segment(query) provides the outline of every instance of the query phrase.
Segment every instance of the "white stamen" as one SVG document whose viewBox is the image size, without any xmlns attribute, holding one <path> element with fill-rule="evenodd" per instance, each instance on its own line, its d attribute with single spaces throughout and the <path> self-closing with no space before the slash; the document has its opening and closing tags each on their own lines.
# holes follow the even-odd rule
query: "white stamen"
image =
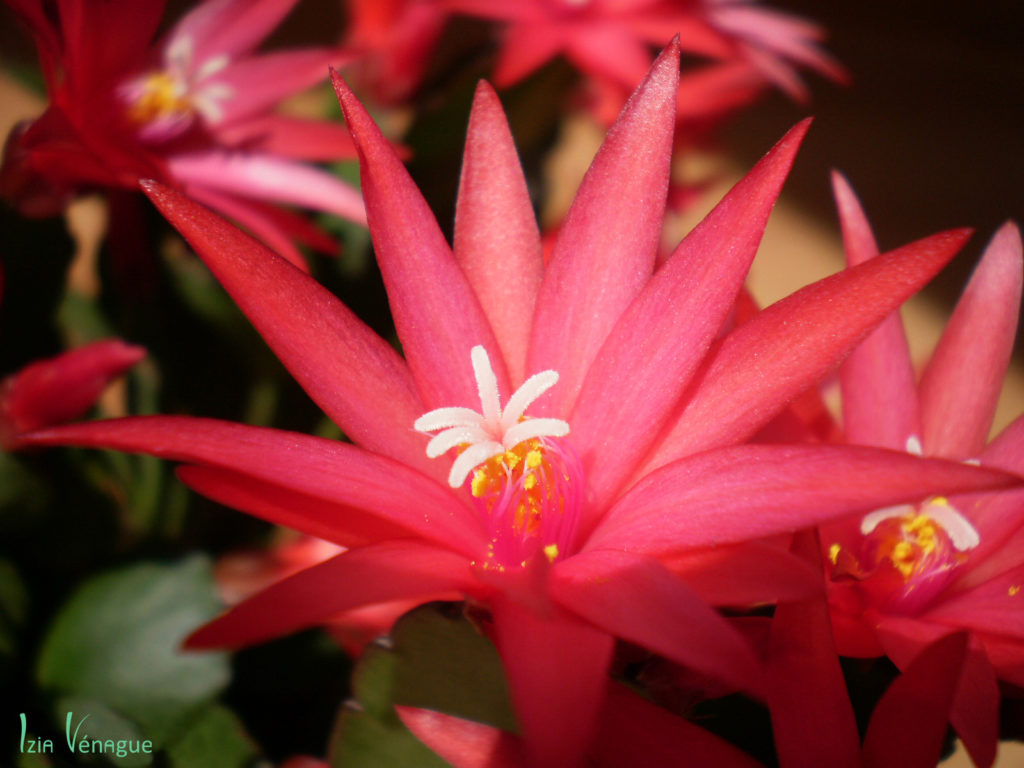
<svg viewBox="0 0 1024 768">
<path fill-rule="evenodd" d="M 919 437 L 915 435 L 912 435 L 907 438 L 905 450 L 912 455 L 921 456 L 923 455 L 923 449 L 921 441 Z"/>
<path fill-rule="evenodd" d="M 908 505 L 897 505 L 899 506 L 888 507 L 873 511 L 864 517 L 861 522 L 860 530 L 863 536 L 869 535 L 880 524 L 886 520 L 897 518 L 902 518 L 915 512 L 914 506 Z"/>
<path fill-rule="evenodd" d="M 980 543 L 980 536 L 972 524 L 954 507 L 944 500 L 940 502 L 936 500 L 931 500 L 922 511 L 942 526 L 956 549 L 962 552 L 977 547 Z"/>
<path fill-rule="evenodd" d="M 200 66 L 195 75 L 195 79 L 200 80 L 205 78 L 225 68 L 230 62 L 230 57 L 225 54 L 213 57 L 207 60 Z"/>
<path fill-rule="evenodd" d="M 477 345 L 471 349 L 471 359 L 481 404 L 482 414 L 465 407 L 448 407 L 432 410 L 414 421 L 414 429 L 423 432 L 443 431 L 433 437 L 427 446 L 427 456 L 434 458 L 459 445 L 466 445 L 453 464 L 448 483 L 454 488 L 462 487 L 473 468 L 526 440 L 542 437 L 561 437 L 569 434 L 569 424 L 564 420 L 552 418 L 522 419 L 526 408 L 558 381 L 558 373 L 552 370 L 543 371 L 532 376 L 512 394 L 503 412 L 501 408 L 497 380 L 484 346 Z"/>
</svg>

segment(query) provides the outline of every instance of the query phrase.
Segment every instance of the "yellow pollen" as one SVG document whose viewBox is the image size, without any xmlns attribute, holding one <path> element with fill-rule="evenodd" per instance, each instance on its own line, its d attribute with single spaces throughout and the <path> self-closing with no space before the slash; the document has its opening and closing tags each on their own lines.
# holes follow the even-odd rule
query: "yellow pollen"
<svg viewBox="0 0 1024 768">
<path fill-rule="evenodd" d="M 553 544 L 548 545 L 543 548 L 543 551 L 549 562 L 553 563 L 557 559 L 559 552 L 557 544 L 551 543 Z"/>
<path fill-rule="evenodd" d="M 893 548 L 891 556 L 892 561 L 895 567 L 900 571 L 904 578 L 908 578 L 914 570 L 915 553 L 914 548 L 910 543 L 903 541 L 899 541 Z"/>
<path fill-rule="evenodd" d="M 1008 595 L 1012 597 L 1017 595 L 1022 589 L 1021 585 L 1011 585 L 1008 589 Z"/>
<path fill-rule="evenodd" d="M 481 468 L 476 470 L 474 473 L 471 485 L 471 492 L 474 497 L 479 498 L 483 496 L 487 489 L 490 483 L 490 479 L 486 470 Z"/>
<path fill-rule="evenodd" d="M 503 459 L 505 464 L 510 470 L 514 470 L 521 460 L 521 456 L 513 450 L 509 450 L 505 452 Z"/>
<path fill-rule="evenodd" d="M 162 117 L 189 115 L 192 111 L 192 105 L 187 97 L 179 93 L 179 83 L 166 72 L 154 72 L 146 77 L 143 83 L 141 93 L 129 111 L 130 117 L 138 123 L 147 123 Z"/>
<path fill-rule="evenodd" d="M 528 452 L 526 456 L 526 464 L 529 469 L 536 469 L 543 463 L 543 456 L 540 450 L 535 449 Z"/>
<path fill-rule="evenodd" d="M 828 556 L 833 565 L 837 563 L 839 552 L 840 554 L 841 548 L 838 543 L 833 543 L 830 547 Z"/>
<path fill-rule="evenodd" d="M 525 490 L 529 491 L 533 489 L 537 484 L 537 475 L 530 473 L 524 480 L 523 486 Z"/>
</svg>

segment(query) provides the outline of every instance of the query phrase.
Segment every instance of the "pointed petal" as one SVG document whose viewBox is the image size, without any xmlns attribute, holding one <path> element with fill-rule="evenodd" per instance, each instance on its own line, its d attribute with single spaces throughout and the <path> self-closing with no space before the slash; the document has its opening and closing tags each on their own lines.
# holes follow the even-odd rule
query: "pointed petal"
<svg viewBox="0 0 1024 768">
<path fill-rule="evenodd" d="M 257 517 L 273 524 L 283 526 L 351 549 L 387 539 L 409 538 L 412 534 L 408 529 L 358 508 L 339 502 L 331 501 L 295 491 L 284 486 L 259 480 L 247 474 L 200 466 L 181 466 L 177 471 L 178 478 L 193 490 L 221 504 Z"/>
<path fill-rule="evenodd" d="M 745 640 L 716 612 L 686 587 L 683 581 L 653 559 L 626 552 L 607 550 L 591 550 L 555 564 L 551 578 L 551 595 L 558 603 L 611 634 L 641 645 L 674 661 L 750 692 L 761 692 L 761 670 Z"/>
<path fill-rule="evenodd" d="M 506 88 L 527 77 L 561 52 L 566 44 L 565 30 L 555 25 L 547 24 L 513 23 L 506 29 L 500 55 L 494 71 L 494 82 L 500 88 Z"/>
<path fill-rule="evenodd" d="M 651 276 L 658 246 L 667 191 L 675 113 L 675 91 L 678 80 L 678 44 L 674 41 L 659 57 L 609 133 L 583 181 L 559 234 L 541 287 L 533 323 L 527 371 L 553 370 L 560 374 L 559 386 L 542 401 L 541 415 L 562 416 L 570 411 L 590 365 L 618 318 Z"/>
<path fill-rule="evenodd" d="M 836 650 L 828 605 L 823 589 L 817 594 L 800 600 L 779 602 L 772 620 L 768 658 L 769 681 L 768 698 L 776 747 L 781 768 L 815 768 L 826 765 L 836 768 L 861 768 L 859 733 Z M 805 531 L 795 537 L 793 550 L 804 562 L 815 565 L 820 586 L 823 587 L 820 548 L 816 531 Z"/>
<path fill-rule="evenodd" d="M 653 704 L 619 684 L 613 684 L 608 687 L 608 696 L 591 754 L 597 768 L 662 768 L 678 764 L 683 754 L 687 765 L 721 768 L 759 768 L 760 764 L 744 752 L 706 730 Z"/>
<path fill-rule="evenodd" d="M 915 375 L 901 318 L 898 311 L 891 314 L 851 353 L 840 369 L 843 411 L 843 425 L 846 443 L 868 445 L 896 450 L 906 450 L 906 441 L 912 435 L 920 438 L 921 430 Z M 839 212 L 848 266 L 856 266 L 878 256 L 878 248 L 861 205 L 846 179 L 836 171 L 832 173 L 833 192 Z"/>
<path fill-rule="evenodd" d="M 473 405 L 479 400 L 470 362 L 470 352 L 473 346 L 482 345 L 491 353 L 500 392 L 510 392 L 504 363 L 489 323 L 471 287 L 452 254 L 428 206 L 392 148 L 358 100 L 337 73 L 332 73 L 333 84 L 360 154 L 362 187 L 368 211 L 370 231 L 400 340 L 423 401 L 430 408 Z"/>
<path fill-rule="evenodd" d="M 878 323 L 929 280 L 954 255 L 969 235 L 969 230 L 956 230 L 927 238 L 810 285 L 766 309 L 726 337 L 706 367 L 699 386 L 681 416 L 646 464 L 646 472 L 684 455 L 743 440 L 769 421 L 788 401 L 821 379 Z"/>
<path fill-rule="evenodd" d="M 282 115 L 270 114 L 245 120 L 239 124 L 228 126 L 218 126 L 217 134 L 228 146 L 240 146 L 261 154 L 304 160 L 329 161 L 355 158 L 356 152 L 351 135 L 343 123 L 290 117 Z"/>
<path fill-rule="evenodd" d="M 466 559 L 445 550 L 411 541 L 399 541 L 379 544 L 345 552 L 285 579 L 241 603 L 193 633 L 186 641 L 187 648 L 241 647 L 261 642 L 320 623 L 340 612 L 373 604 L 402 599 L 413 599 L 447 591 L 471 591 L 476 584 Z"/>
<path fill-rule="evenodd" d="M 787 134 L 679 245 L 616 324 L 587 374 L 571 418 L 573 443 L 583 460 L 588 480 L 591 510 L 602 510 L 622 484 L 629 479 L 677 405 L 691 377 L 732 308 L 756 252 L 769 215 L 810 123 L 806 120 Z"/>
<path fill-rule="evenodd" d="M 424 410 L 408 370 L 397 353 L 324 288 L 219 218 L 170 189 L 152 182 L 143 188 L 165 216 L 179 229 L 302 387 L 352 440 L 371 450 L 396 458 L 433 476 L 444 477 L 443 468 L 431 466 L 424 453 L 426 440 L 410 428 Z"/>
<path fill-rule="evenodd" d="M 1011 353 L 1019 315 L 1024 264 L 1020 233 L 1015 224 L 1008 221 L 993 237 L 954 312 L 938 346 L 922 376 L 920 388 L 925 453 L 961 459 L 977 457 L 985 446 Z"/>
<path fill-rule="evenodd" d="M 477 88 L 466 139 L 455 220 L 454 253 L 490 322 L 506 362 L 512 387 L 517 387 L 524 380 L 530 325 L 544 268 L 539 231 L 523 172 L 500 101 L 492 87 L 482 80 Z"/>
<path fill-rule="evenodd" d="M 934 606 L 928 611 L 928 618 L 933 621 L 957 627 L 964 627 L 992 633 L 1024 638 L 1024 565 L 1019 565 L 973 588 Z"/>
<path fill-rule="evenodd" d="M 168 37 L 171 41 L 188 38 L 194 48 L 198 62 L 219 56 L 232 56 L 255 48 L 277 26 L 296 4 L 297 0 L 209 0 L 198 5 L 181 19 Z"/>
<path fill-rule="evenodd" d="M 923 459 L 901 452 L 850 446 L 788 446 L 746 445 L 706 452 L 670 464 L 642 479 L 614 504 L 587 542 L 586 547 L 616 547 L 638 552 L 667 553 L 737 542 L 803 529 L 852 513 L 920 500 L 930 495 L 1004 487 L 1020 482 L 1018 478 L 998 471 L 941 460 Z"/>
<path fill-rule="evenodd" d="M 595 732 L 606 686 L 614 639 L 605 632 L 555 610 L 547 617 L 509 599 L 498 599 L 492 605 L 495 640 L 505 668 L 513 702 L 522 732 L 530 765 L 539 768 L 556 768 L 580 765 L 581 759 Z"/>
<path fill-rule="evenodd" d="M 297 162 L 262 154 L 211 150 L 171 156 L 167 160 L 168 168 L 173 176 L 185 184 L 202 186 L 245 197 L 299 206 L 333 214 L 360 224 L 365 223 L 365 211 L 358 191 L 328 172 Z"/>
<path fill-rule="evenodd" d="M 525 763 L 521 741 L 512 734 L 490 726 L 434 711 L 405 706 L 396 706 L 397 714 L 407 728 L 419 739 L 442 758 L 456 768 L 521 768 Z"/>
<path fill-rule="evenodd" d="M 154 416 L 101 421 L 46 430 L 25 435 L 26 445 L 76 445 L 150 454 L 171 460 L 228 470 L 326 501 L 349 505 L 411 530 L 422 536 L 472 556 L 483 551 L 483 532 L 473 512 L 439 484 L 400 463 L 344 443 L 295 433 L 199 418 Z"/>
<path fill-rule="evenodd" d="M 627 89 L 633 89 L 651 65 L 651 60 L 647 45 L 614 19 L 602 23 L 590 23 L 569 37 L 566 44 L 565 55 L 579 70 L 591 76 L 606 77 Z M 666 37 L 658 42 L 664 43 Z"/>
<path fill-rule="evenodd" d="M 919 653 L 899 678 L 891 684 L 874 710 L 864 739 L 863 756 L 865 768 L 933 768 L 939 760 L 952 704 L 966 651 L 966 634 L 958 633 L 942 638 Z"/>
</svg>

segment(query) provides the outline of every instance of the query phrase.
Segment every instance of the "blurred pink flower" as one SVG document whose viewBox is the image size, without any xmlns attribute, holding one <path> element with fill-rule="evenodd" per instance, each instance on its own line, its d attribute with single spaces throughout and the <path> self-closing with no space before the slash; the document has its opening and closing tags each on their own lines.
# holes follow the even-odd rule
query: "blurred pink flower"
<svg viewBox="0 0 1024 768">
<path fill-rule="evenodd" d="M 140 178 L 161 179 L 232 218 L 291 261 L 304 262 L 292 240 L 317 239 L 309 224 L 266 207 L 265 202 L 311 208 L 363 223 L 365 216 L 359 192 L 307 162 L 352 157 L 351 138 L 340 124 L 274 115 L 273 108 L 283 99 L 325 79 L 329 65 L 343 63 L 334 49 L 310 48 L 259 54 L 253 52 L 291 9 L 297 0 L 207 0 L 182 17 L 167 34 L 152 44 L 164 7 L 162 0 L 74 1 L 59 4 L 59 24 L 53 24 L 43 0 L 6 0 L 29 26 L 37 45 L 51 103 L 44 115 L 15 129 L 9 138 L 0 175 L 0 191 L 28 215 L 54 215 L 77 191 L 97 186 L 136 189 Z"/>
<path fill-rule="evenodd" d="M 112 380 L 121 376 L 146 355 L 145 349 L 115 339 L 91 343 L 48 359 L 36 361 L 0 381 L 0 447 L 10 450 L 19 446 L 17 434 L 74 420 L 84 414 L 96 401 Z"/>
<path fill-rule="evenodd" d="M 758 696 L 762 689 L 760 668 L 748 644 L 708 602 L 743 605 L 806 592 L 816 573 L 771 546 L 746 542 L 863 510 L 923 498 L 941 486 L 973 491 L 1013 483 L 1005 473 L 863 447 L 741 445 L 795 396 L 821 378 L 877 323 L 929 279 L 961 247 L 966 231 L 938 234 L 811 286 L 766 310 L 719 339 L 808 123 L 797 125 L 654 270 L 668 186 L 680 51 L 674 42 L 656 62 L 595 157 L 545 266 L 533 209 L 504 115 L 491 87 L 481 84 L 471 116 L 457 208 L 454 253 L 394 150 L 340 78 L 334 82 L 358 148 L 371 233 L 405 359 L 321 286 L 203 208 L 158 183 L 145 184 L 153 201 L 186 237 L 299 382 L 356 445 L 207 419 L 154 416 L 38 431 L 32 444 L 77 444 L 145 452 L 184 462 L 181 479 L 215 500 L 349 548 L 245 601 L 191 636 L 192 647 L 234 646 L 261 641 L 363 606 L 457 592 L 489 609 L 528 756 L 535 765 L 575 766 L 595 735 L 616 636 Z"/>
<path fill-rule="evenodd" d="M 882 508 L 858 520 L 826 527 L 821 534 L 829 557 L 829 594 L 839 654 L 850 656 L 888 656 L 901 668 L 934 639 L 961 629 L 970 631 L 970 645 L 951 720 L 978 766 L 993 762 L 998 732 L 999 678 L 1024 687 L 1024 624 L 1021 620 L 1024 578 L 1024 495 L 1021 491 L 964 496 L 949 492 L 917 504 Z M 1019 231 L 1012 222 L 1004 225 L 991 240 L 920 380 L 916 382 L 900 317 L 893 314 L 847 360 L 840 371 L 846 443 L 874 446 L 1024 472 L 1024 416 L 988 444 L 988 436 L 1012 348 L 1019 313 L 1024 262 Z M 834 181 L 849 264 L 871 263 L 878 248 L 856 197 L 844 179 L 836 173 Z"/>
</svg>

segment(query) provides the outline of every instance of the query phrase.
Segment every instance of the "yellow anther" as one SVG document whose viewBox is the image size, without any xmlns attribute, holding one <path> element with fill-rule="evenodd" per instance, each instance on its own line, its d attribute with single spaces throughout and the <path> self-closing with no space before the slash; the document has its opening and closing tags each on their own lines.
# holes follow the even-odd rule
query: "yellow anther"
<svg viewBox="0 0 1024 768">
<path fill-rule="evenodd" d="M 1012 597 L 1017 595 L 1022 589 L 1021 585 L 1011 585 L 1008 589 L 1008 595 Z"/>
<path fill-rule="evenodd" d="M 527 467 L 531 469 L 536 469 L 543 463 L 543 455 L 540 450 L 533 449 L 527 453 L 526 458 Z"/>
<path fill-rule="evenodd" d="M 530 473 L 524 480 L 523 486 L 525 490 L 529 491 L 536 487 L 537 483 L 537 475 Z"/>
<path fill-rule="evenodd" d="M 829 559 L 834 566 L 837 562 L 838 558 L 841 548 L 838 543 L 834 543 L 830 546 L 828 555 Z"/>
<path fill-rule="evenodd" d="M 939 496 L 940 497 L 935 497 L 929 500 L 929 504 L 940 506 L 949 506 L 949 502 L 947 498 Z"/>
<path fill-rule="evenodd" d="M 552 544 L 547 545 L 542 549 L 549 562 L 553 563 L 557 559 L 559 552 L 557 544 L 552 543 Z"/>
<path fill-rule="evenodd" d="M 507 450 L 503 456 L 503 460 L 508 469 L 513 470 L 520 463 L 521 459 L 520 455 L 513 450 Z"/>
<path fill-rule="evenodd" d="M 485 469 L 479 469 L 475 471 L 471 484 L 471 492 L 474 497 L 479 498 L 483 496 L 486 491 L 489 484 L 489 478 Z"/>
<path fill-rule="evenodd" d="M 156 72 L 147 76 L 143 83 L 141 93 L 131 108 L 129 114 L 136 122 L 145 123 L 158 118 L 173 115 L 187 115 L 193 110 L 189 99 L 182 94 L 179 82 L 165 72 Z"/>
</svg>

